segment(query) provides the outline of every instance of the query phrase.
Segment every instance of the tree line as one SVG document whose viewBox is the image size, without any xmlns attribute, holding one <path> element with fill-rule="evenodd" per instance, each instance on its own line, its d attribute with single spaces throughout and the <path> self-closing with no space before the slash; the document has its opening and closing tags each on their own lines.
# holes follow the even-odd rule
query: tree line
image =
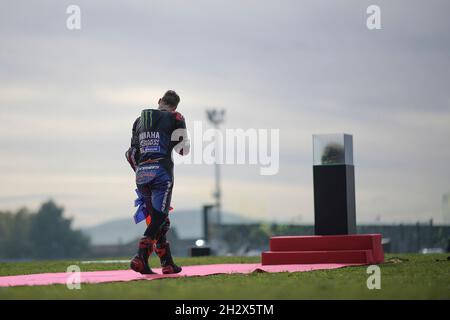
<svg viewBox="0 0 450 320">
<path fill-rule="evenodd" d="M 43 259 L 66 258 L 73 258 L 85 256 L 89 253 L 90 247 L 90 239 L 79 230 L 72 229 L 72 219 L 63 217 L 64 208 L 59 206 L 51 200 L 42 204 L 35 213 L 26 208 L 22 208 L 14 212 L 4 211 L 0 211 L 0 258 L 5 259 Z"/>
</svg>

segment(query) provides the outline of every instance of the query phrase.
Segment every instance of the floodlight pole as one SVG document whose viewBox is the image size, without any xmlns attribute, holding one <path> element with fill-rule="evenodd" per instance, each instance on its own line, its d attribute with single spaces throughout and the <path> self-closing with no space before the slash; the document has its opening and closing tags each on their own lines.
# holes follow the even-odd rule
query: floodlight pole
<svg viewBox="0 0 450 320">
<path fill-rule="evenodd" d="M 215 190 L 213 194 L 215 201 L 215 205 L 217 212 L 217 224 L 220 225 L 221 223 L 221 186 L 220 179 L 221 181 L 220 169 L 220 165 L 216 156 L 215 168 Z M 206 111 L 209 122 L 213 125 L 217 133 L 219 129 L 219 125 L 223 123 L 224 121 L 225 110 L 223 109 L 220 110 L 216 109 L 210 109 Z M 217 141 L 218 137 L 216 135 L 216 149 L 218 146 Z M 215 149 L 215 154 L 217 155 L 218 152 L 222 152 Z"/>
<path fill-rule="evenodd" d="M 210 229 L 209 212 L 214 206 L 215 205 L 211 205 L 207 204 L 208 205 L 203 205 L 203 226 L 204 240 L 207 244 L 210 239 Z"/>
<path fill-rule="evenodd" d="M 216 184 L 215 187 L 215 191 L 214 195 L 216 202 L 216 206 L 218 214 L 218 225 L 222 224 L 221 223 L 221 189 L 220 178 L 221 178 L 220 171 L 220 166 L 216 161 L 215 166 L 215 180 Z"/>
</svg>

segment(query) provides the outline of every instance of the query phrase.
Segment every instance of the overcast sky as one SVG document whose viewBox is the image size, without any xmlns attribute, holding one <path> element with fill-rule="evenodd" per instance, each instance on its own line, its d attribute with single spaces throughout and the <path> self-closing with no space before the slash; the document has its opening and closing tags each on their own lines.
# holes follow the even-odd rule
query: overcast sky
<svg viewBox="0 0 450 320">
<path fill-rule="evenodd" d="M 110 219 L 131 217 L 134 211 L 134 177 L 123 155 L 129 144 L 132 123 L 143 107 L 153 107 L 166 89 L 175 89 L 181 96 L 180 110 L 191 128 L 194 120 L 202 120 L 207 129 L 205 109 L 209 107 L 227 108 L 225 128 L 280 128 L 280 172 L 273 176 L 260 176 L 258 166 L 223 166 L 223 204 L 225 210 L 256 218 L 308 223 L 313 221 L 312 165 L 312 134 L 338 132 L 353 133 L 356 186 L 357 221 L 412 222 L 432 219 L 441 222 L 441 194 L 450 191 L 450 29 L 448 1 L 225 1 L 110 1 L 0 1 L 0 209 L 15 209 L 23 205 L 35 208 L 44 200 L 52 198 L 65 207 L 77 226 L 88 226 Z M 176 168 L 176 179 L 172 205 L 177 209 L 197 208 L 212 200 L 214 167 L 205 165 L 181 165 Z M 76 3 L 81 9 L 81 30 L 67 30 L 66 7 Z M 366 9 L 372 3 L 381 7 L 381 30 L 368 30 Z"/>
</svg>

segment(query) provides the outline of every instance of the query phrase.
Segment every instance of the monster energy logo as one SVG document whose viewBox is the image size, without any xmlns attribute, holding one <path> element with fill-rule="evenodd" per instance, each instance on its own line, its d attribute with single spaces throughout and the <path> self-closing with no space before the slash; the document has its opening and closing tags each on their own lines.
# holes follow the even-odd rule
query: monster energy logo
<svg viewBox="0 0 450 320">
<path fill-rule="evenodd" d="M 142 127 L 146 129 L 150 129 L 152 126 L 152 110 L 143 110 L 141 114 L 141 123 Z"/>
</svg>

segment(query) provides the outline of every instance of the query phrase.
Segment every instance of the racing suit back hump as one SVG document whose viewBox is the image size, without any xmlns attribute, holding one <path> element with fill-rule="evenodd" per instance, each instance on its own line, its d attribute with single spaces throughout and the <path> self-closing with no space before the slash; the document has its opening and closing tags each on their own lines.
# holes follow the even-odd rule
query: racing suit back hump
<svg viewBox="0 0 450 320">
<path fill-rule="evenodd" d="M 160 164 L 167 172 L 171 177 L 173 174 L 173 162 L 171 153 L 173 149 L 180 141 L 172 141 L 172 135 L 175 130 L 180 129 L 186 129 L 185 121 L 182 115 L 177 112 L 172 112 L 153 109 L 144 109 L 134 123 L 132 132 L 131 147 L 127 156 L 135 170 L 141 165 L 156 162 Z M 182 150 L 178 153 L 182 154 Z"/>
</svg>

